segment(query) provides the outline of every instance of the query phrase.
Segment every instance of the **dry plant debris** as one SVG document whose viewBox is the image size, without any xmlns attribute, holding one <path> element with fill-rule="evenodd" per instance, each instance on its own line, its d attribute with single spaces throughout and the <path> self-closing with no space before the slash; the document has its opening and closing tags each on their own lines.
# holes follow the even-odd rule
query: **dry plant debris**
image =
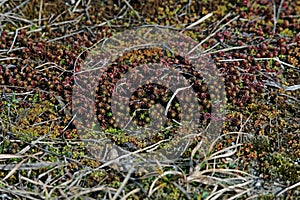
<svg viewBox="0 0 300 200">
<path fill-rule="evenodd" d="M 151 0 L 147 1 L 123 0 L 93 1 L 76 0 L 62 1 L 25 0 L 19 1 L 5 0 L 0 2 L 0 186 L 0 198 L 5 199 L 195 199 L 296 199 L 300 196 L 300 117 L 299 112 L 300 88 L 300 5 L 298 0 L 273 0 L 203 1 L 171 0 L 165 1 Z M 203 49 L 203 54 L 211 55 L 223 79 L 227 96 L 226 119 L 219 137 L 211 145 L 212 152 L 202 152 L 201 134 L 194 140 L 183 155 L 175 163 L 158 167 L 155 173 L 150 174 L 132 171 L 125 172 L 101 162 L 92 156 L 79 136 L 76 127 L 76 118 L 72 113 L 72 90 L 75 84 L 74 74 L 79 73 L 90 48 L 119 32 L 133 27 L 157 25 L 175 30 L 199 42 L 198 47 Z M 111 114 L 110 97 L 115 79 L 121 78 L 127 68 L 151 61 L 172 64 L 181 62 L 181 69 L 199 79 L 186 76 L 193 84 L 201 103 L 201 109 L 208 112 L 210 107 L 210 95 L 205 84 L 189 64 L 168 50 L 160 48 L 144 49 L 131 51 L 116 60 L 115 71 L 109 68 L 105 76 L 100 79 L 96 101 L 97 115 L 104 131 L 110 134 L 113 141 L 131 151 L 139 151 L 173 135 L 172 131 L 162 132 L 150 140 L 145 142 L 124 133 L 118 129 Z M 149 85 L 140 88 L 133 94 L 132 100 L 140 99 L 130 104 L 131 113 L 140 108 L 147 108 L 158 102 L 166 103 L 170 95 L 165 87 Z M 168 114 L 170 126 L 174 120 L 179 120 L 181 107 L 175 102 Z M 149 113 L 139 112 L 134 123 L 141 125 L 149 124 Z M 147 93 L 157 94 L 149 97 Z"/>
</svg>

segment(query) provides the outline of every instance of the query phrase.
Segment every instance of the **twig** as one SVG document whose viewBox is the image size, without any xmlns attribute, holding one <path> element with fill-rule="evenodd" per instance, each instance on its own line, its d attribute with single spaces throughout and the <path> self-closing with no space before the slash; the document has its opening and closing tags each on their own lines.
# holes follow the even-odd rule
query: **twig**
<svg viewBox="0 0 300 200">
<path fill-rule="evenodd" d="M 16 168 L 15 170 L 27 170 L 38 169 L 47 167 L 51 166 L 55 166 L 63 164 L 62 162 L 50 162 L 32 163 L 26 163 L 24 164 L 22 163 L 26 161 L 25 158 L 20 165 L 20 163 L 16 164 L 6 164 L 0 165 L 0 169 L 4 171 L 10 171 Z"/>
<path fill-rule="evenodd" d="M 190 86 L 180 88 L 176 89 L 176 90 L 173 94 L 169 101 L 168 102 L 168 103 L 165 110 L 165 116 L 167 116 L 168 110 L 170 107 L 173 100 L 176 96 L 178 93 L 179 92 L 183 90 L 191 88 L 193 85 L 192 83 Z"/>
<path fill-rule="evenodd" d="M 4 161 L 2 160 L 1 159 L 5 159 L 18 158 L 23 158 L 24 156 L 12 154 L 0 154 L 0 156 L 0 161 Z"/>
<path fill-rule="evenodd" d="M 233 62 L 242 61 L 246 59 L 223 59 L 225 60 L 221 59 L 223 60 L 219 60 L 219 62 Z M 243 70 L 245 69 L 240 69 Z"/>
<path fill-rule="evenodd" d="M 212 16 L 213 14 L 214 13 L 210 13 L 206 15 L 195 22 L 191 24 L 182 30 L 180 33 L 184 32 L 184 31 L 193 27 L 201 23 Z"/>
<path fill-rule="evenodd" d="M 21 58 L 15 57 L 8 57 L 6 58 L 0 59 L 0 61 L 11 60 L 17 60 Z"/>
<path fill-rule="evenodd" d="M 292 65 L 282 61 L 277 57 L 272 59 L 274 59 L 274 60 L 279 62 L 280 63 L 284 65 L 292 68 L 298 71 L 299 71 L 299 69 Z"/>
<path fill-rule="evenodd" d="M 278 14 L 276 18 L 276 4 L 274 0 L 272 0 L 273 6 L 273 18 L 274 22 L 273 29 L 273 36 L 275 34 L 276 30 L 276 26 L 279 15 Z"/>
<path fill-rule="evenodd" d="M 79 22 L 83 16 L 83 14 L 80 15 L 76 18 L 72 20 L 64 21 L 51 24 L 51 26 L 60 26 L 65 24 L 69 24 L 67 25 L 74 23 L 75 21 L 75 24 Z"/>
<path fill-rule="evenodd" d="M 1 180 L 4 181 L 14 174 L 20 167 L 27 159 L 26 157 L 25 159 L 24 159 L 20 162 L 15 165 L 14 166 L 11 170 L 10 168 L 10 172 Z"/>
<path fill-rule="evenodd" d="M 38 194 L 35 192 L 26 191 L 15 189 L 17 188 L 10 189 L 9 187 L 5 188 L 6 187 L 0 187 L 0 189 L 1 193 L 5 193 L 4 192 L 15 195 L 18 196 L 16 195 L 23 197 L 24 199 L 28 199 L 35 200 L 45 199 L 45 197 L 40 195 L 40 198 L 38 199 L 32 196 L 36 196 Z"/>
<path fill-rule="evenodd" d="M 60 66 L 53 62 L 46 62 L 48 63 L 44 63 L 34 68 L 37 69 L 38 69 L 46 65 L 53 65 L 51 66 L 37 71 L 43 72 L 42 71 L 53 68 L 59 69 L 60 71 L 64 71 L 64 72 L 69 70 L 66 70 Z M 71 70 L 68 71 L 71 72 Z"/>
<path fill-rule="evenodd" d="M 72 12 L 71 10 L 72 13 L 77 11 L 77 8 L 81 0 L 78 0 L 74 6 Z"/>
<path fill-rule="evenodd" d="M 214 32 L 219 25 L 226 19 L 231 16 L 231 13 L 230 12 L 219 21 L 218 22 L 215 26 L 213 30 L 211 31 Z"/>
<path fill-rule="evenodd" d="M 220 42 L 218 42 L 215 44 L 210 48 L 202 52 L 204 53 L 209 52 L 219 45 L 220 45 Z"/>
<path fill-rule="evenodd" d="M 226 23 L 223 25 L 218 29 L 214 32 L 212 33 L 203 40 L 192 49 L 187 53 L 190 54 L 194 51 L 206 41 L 210 38 L 212 37 L 218 32 L 226 26 L 240 17 L 239 16 L 238 14 L 237 16 L 230 20 Z"/>
<path fill-rule="evenodd" d="M 141 19 L 141 18 L 137 11 L 135 10 L 134 9 L 129 3 L 127 0 L 123 0 L 128 7 L 133 11 L 140 21 Z"/>
<path fill-rule="evenodd" d="M 19 28 L 16 29 L 14 38 L 11 46 L 10 47 L 10 48 L 7 52 L 8 55 L 9 51 L 10 53 L 15 43 L 16 39 L 18 35 L 18 31 L 29 27 L 32 25 L 29 25 Z"/>
<path fill-rule="evenodd" d="M 134 170 L 134 167 L 131 167 L 122 183 L 120 187 L 119 187 L 112 200 L 116 200 L 119 196 L 121 192 L 127 183 L 130 177 Z"/>
<path fill-rule="evenodd" d="M 40 181 L 40 182 L 35 181 L 21 175 L 20 174 L 20 179 L 24 180 L 31 183 L 35 185 L 39 185 L 45 187 L 43 188 L 48 187 L 52 187 L 54 186 L 49 186 L 45 184 Z"/>
<path fill-rule="evenodd" d="M 215 51 L 202 54 L 201 55 L 201 56 L 205 55 L 214 54 L 220 52 L 224 52 L 234 50 L 247 48 L 250 46 L 238 46 L 234 47 L 231 47 L 222 49 Z M 197 58 L 195 57 L 190 57 L 193 58 Z"/>
<path fill-rule="evenodd" d="M 4 1 L 0 2 L 0 6 L 4 6 L 2 5 L 4 4 L 9 0 L 2 0 Z"/>
<path fill-rule="evenodd" d="M 278 196 L 286 192 L 287 192 L 287 191 L 300 186 L 300 182 L 297 183 L 286 188 L 277 194 L 276 196 Z"/>
<path fill-rule="evenodd" d="M 84 30 L 80 30 L 69 34 L 63 35 L 63 36 L 48 40 L 47 43 L 48 43 L 59 40 L 72 36 L 80 33 L 84 32 Z"/>
<path fill-rule="evenodd" d="M 35 24 L 30 20 L 25 19 L 18 17 L 10 15 L 7 14 L 9 13 L 6 13 L 4 14 L 0 13 L 0 18 L 2 16 L 8 18 L 10 18 L 21 21 L 28 23 L 32 25 L 37 25 Z"/>
<path fill-rule="evenodd" d="M 123 197 L 122 198 L 121 200 L 125 200 L 128 199 L 129 196 L 138 192 L 142 189 L 138 188 L 135 188 L 135 189 L 131 191 Z"/>
<path fill-rule="evenodd" d="M 274 17 L 274 26 L 273 30 L 273 34 L 275 34 L 276 30 L 276 26 L 277 22 L 279 19 L 280 13 L 282 6 L 282 5 L 284 1 L 285 0 L 281 0 L 279 6 L 277 13 L 276 19 Z M 275 8 L 276 9 L 275 1 L 273 1 L 274 6 L 273 10 L 274 8 L 274 16 L 275 17 L 276 12 Z"/>
<path fill-rule="evenodd" d="M 27 0 L 21 3 L 20 4 L 9 11 L 6 13 L 11 13 L 16 10 L 18 9 L 20 14 L 21 12 L 20 8 L 29 2 L 31 0 Z M 1 2 L 3 3 L 7 2 L 5 1 Z M 23 12 L 22 14 L 24 15 Z M 1 4 L 0 6 L 2 6 Z"/>
<path fill-rule="evenodd" d="M 292 96 L 281 93 L 278 94 L 281 96 L 285 96 L 297 102 L 299 102 L 300 100 Z"/>
<path fill-rule="evenodd" d="M 43 1 L 45 0 L 40 0 L 40 6 L 38 20 L 38 25 L 41 26 L 41 21 L 43 6 Z"/>
<path fill-rule="evenodd" d="M 56 118 L 44 121 L 37 123 L 33 123 L 35 124 L 29 125 L 32 127 L 41 125 L 52 121 L 56 121 L 62 118 L 60 117 L 58 117 Z"/>
<path fill-rule="evenodd" d="M 84 8 L 84 10 L 89 21 L 90 19 L 90 18 L 88 10 L 91 6 L 90 7 L 91 0 L 88 0 L 86 4 L 85 1 L 82 1 L 82 5 Z"/>
</svg>

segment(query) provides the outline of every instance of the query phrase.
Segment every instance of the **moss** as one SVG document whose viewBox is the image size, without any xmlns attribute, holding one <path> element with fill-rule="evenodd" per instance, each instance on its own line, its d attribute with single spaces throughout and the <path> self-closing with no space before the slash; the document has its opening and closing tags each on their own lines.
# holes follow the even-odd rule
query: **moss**
<svg viewBox="0 0 300 200">
<path fill-rule="evenodd" d="M 32 0 L 19 5 L 7 1 L 0 5 L 1 13 L 11 12 L 20 17 L 4 19 L 1 23 L 0 47 L 1 51 L 0 72 L 1 93 L 0 112 L 0 154 L 16 154 L 25 149 L 28 164 L 42 162 L 61 162 L 67 164 L 54 168 L 48 167 L 37 169 L 16 171 L 1 187 L 13 186 L 18 189 L 20 180 L 19 175 L 35 181 L 41 174 L 48 172 L 38 181 L 55 186 L 70 195 L 105 184 L 117 190 L 126 174 L 108 168 L 98 169 L 103 164 L 92 158 L 84 143 L 80 139 L 75 127 L 76 121 L 71 117 L 72 97 L 72 88 L 75 83 L 73 73 L 79 72 L 88 53 L 82 52 L 100 40 L 110 37 L 117 32 L 147 24 L 159 24 L 181 29 L 195 22 L 209 13 L 214 13 L 211 17 L 188 30 L 181 32 L 199 42 L 218 29 L 211 38 L 202 44 L 203 50 L 212 55 L 220 72 L 224 77 L 228 101 L 227 114 L 222 134 L 227 135 L 215 145 L 214 153 L 231 146 L 236 137 L 227 133 L 240 131 L 251 136 L 239 150 L 239 154 L 233 157 L 234 163 L 225 163 L 221 160 L 215 160 L 215 167 L 223 169 L 239 168 L 252 173 L 254 167 L 258 174 L 262 174 L 265 182 L 273 183 L 275 181 L 287 187 L 299 181 L 299 167 L 293 162 L 300 157 L 299 119 L 297 101 L 293 100 L 299 96 L 299 90 L 290 91 L 264 84 L 270 82 L 287 87 L 299 84 L 299 64 L 300 53 L 297 18 L 293 17 L 299 15 L 297 1 L 283 1 L 275 28 L 273 4 L 269 1 L 248 0 L 244 1 L 187 1 L 130 1 L 131 9 L 121 1 L 90 2 L 88 6 L 83 2 L 75 5 L 61 1 L 44 3 L 40 13 L 40 1 Z M 103 126 L 106 133 L 117 145 L 133 144 L 139 149 L 177 133 L 170 130 L 162 132 L 146 141 L 132 135 L 127 135 L 114 126 L 112 113 L 108 108 L 110 102 L 105 102 L 104 119 L 112 124 Z M 138 50 L 129 52 L 117 60 L 116 68 L 126 65 L 165 61 L 170 64 L 174 61 L 171 52 L 159 48 L 148 50 Z M 203 156 L 198 154 L 190 158 L 193 150 L 201 140 L 200 136 L 191 141 L 191 147 L 182 155 L 183 161 L 179 160 L 169 168 L 162 168 L 162 171 L 180 170 L 188 178 L 191 174 L 195 163 L 200 164 L 201 170 L 214 168 L 207 162 L 202 162 Z M 156 185 L 161 187 L 153 194 L 153 198 L 172 199 L 183 199 L 188 197 L 172 183 L 179 183 L 180 177 L 166 176 L 158 181 Z M 129 199 L 147 198 L 149 188 L 157 176 L 149 177 L 136 173 L 124 188 L 121 194 L 126 194 L 139 187 L 140 191 L 130 196 Z M 193 182 L 186 182 L 181 185 L 193 199 L 205 199 L 213 189 L 202 184 Z M 44 188 L 22 179 L 22 189 L 46 194 Z M 141 112 L 136 115 L 136 120 L 148 124 L 150 119 L 148 113 Z M 95 198 L 102 198 L 108 193 L 104 190 L 90 193 L 86 195 Z M 1 164 L 13 164 L 21 162 L 19 158 L 1 160 Z M 56 198 L 62 194 L 58 189 L 54 189 L 50 198 Z M 274 194 L 260 196 L 261 200 L 275 198 Z M 287 197 L 297 196 L 294 189 L 286 193 Z M 4 178 L 9 172 L 0 171 L 0 177 Z M 70 186 L 74 180 L 80 180 L 74 188 Z M 223 27 L 221 27 L 235 16 L 240 16 Z M 241 46 L 248 46 L 243 49 L 228 49 Z M 96 137 L 97 132 L 86 133 Z M 189 159 L 191 165 L 183 164 Z M 34 24 L 26 23 L 34 19 Z M 96 170 L 91 173 L 86 172 L 91 169 Z M 280 3 L 276 1 L 277 10 Z M 233 14 L 224 19 L 228 13 Z M 174 105 L 176 109 L 184 109 Z M 55 97 L 61 97 L 60 102 Z M 165 97 L 166 102 L 171 97 Z M 210 111 L 204 107 L 203 111 Z M 111 92 L 112 87 L 106 91 Z"/>
</svg>

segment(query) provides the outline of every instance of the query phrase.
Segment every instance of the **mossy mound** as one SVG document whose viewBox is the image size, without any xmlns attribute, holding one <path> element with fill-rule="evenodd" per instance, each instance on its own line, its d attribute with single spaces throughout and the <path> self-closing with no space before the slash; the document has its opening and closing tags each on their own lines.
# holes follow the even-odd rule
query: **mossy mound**
<svg viewBox="0 0 300 200">
<path fill-rule="evenodd" d="M 0 196 L 15 198 L 106 198 L 145 199 L 149 198 L 178 199 L 244 198 L 257 196 L 262 199 L 277 198 L 294 199 L 299 196 L 300 168 L 300 117 L 299 112 L 300 86 L 300 6 L 297 0 L 283 1 L 248 0 L 238 1 L 157 1 L 42 1 L 30 0 L 28 1 L 5 1 L 0 4 L 0 96 Z M 76 81 L 76 74 L 80 73 L 91 48 L 120 32 L 134 27 L 157 25 L 175 30 L 199 42 L 204 54 L 211 56 L 223 80 L 227 98 L 226 116 L 220 136 L 216 141 L 211 141 L 212 151 L 204 153 L 201 149 L 201 134 L 197 133 L 194 139 L 180 158 L 167 166 L 158 167 L 156 173 L 135 172 L 129 173 L 121 171 L 117 166 L 111 166 L 96 159 L 86 146 L 87 141 L 81 139 L 77 129 L 76 111 L 72 110 L 72 94 Z M 184 78 L 189 79 L 199 99 L 200 112 L 210 112 L 211 96 L 203 78 L 186 60 L 163 48 L 146 49 L 130 51 L 114 61 L 114 66 L 108 67 L 104 76 L 100 78 L 95 99 L 95 112 L 104 132 L 109 133 L 111 140 L 130 151 L 137 151 L 162 140 L 172 138 L 178 129 L 162 131 L 154 137 L 146 141 L 131 135 L 127 135 L 119 129 L 111 112 L 111 94 L 117 79 L 121 79 L 128 69 L 140 64 L 151 62 L 170 64 L 187 74 Z M 164 107 L 172 95 L 166 88 L 150 84 L 139 88 L 133 93 L 129 107 L 129 113 L 136 114 L 134 122 L 141 126 L 149 126 L 150 112 L 134 112 L 138 109 L 147 109 L 160 102 Z M 166 127 L 178 125 L 183 107 L 176 101 L 170 107 Z M 201 121 L 205 126 L 209 124 L 209 118 L 202 116 Z"/>
</svg>

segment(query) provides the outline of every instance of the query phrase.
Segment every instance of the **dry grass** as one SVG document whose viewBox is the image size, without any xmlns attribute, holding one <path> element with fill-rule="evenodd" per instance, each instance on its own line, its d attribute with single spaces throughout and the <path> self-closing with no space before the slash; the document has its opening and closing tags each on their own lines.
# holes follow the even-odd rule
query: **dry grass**
<svg viewBox="0 0 300 200">
<path fill-rule="evenodd" d="M 252 114 L 243 123 L 239 132 L 229 132 L 216 138 L 211 144 L 210 151 L 204 151 L 200 141 L 189 150 L 190 155 L 170 164 L 156 163 L 156 172 L 149 174 L 137 170 L 133 165 L 129 171 L 123 171 L 116 165 L 117 161 L 137 155 L 141 152 L 150 151 L 156 148 L 162 141 L 140 150 L 123 155 L 120 158 L 103 163 L 91 156 L 85 147 L 85 143 L 76 136 L 70 139 L 61 136 L 59 130 L 64 133 L 76 118 L 67 108 L 70 102 L 66 103 L 62 97 L 50 91 L 39 89 L 47 94 L 53 94 L 59 103 L 58 105 L 67 117 L 63 117 L 57 114 L 58 110 L 48 113 L 49 110 L 43 110 L 36 114 L 47 117 L 40 121 L 36 121 L 31 124 L 20 123 L 31 116 L 27 113 L 34 112 L 38 103 L 33 102 L 28 99 L 33 98 L 37 88 L 19 93 L 15 92 L 24 88 L 2 84 L 0 89 L 9 88 L 13 91 L 9 93 L 3 91 L 1 98 L 5 99 L 7 104 L 1 112 L 0 125 L 0 177 L 0 198 L 5 199 L 100 199 L 149 199 L 166 198 L 195 199 L 254 199 L 267 194 L 271 194 L 280 198 L 290 191 L 299 189 L 300 182 L 289 185 L 283 184 L 279 181 L 262 187 L 259 182 L 264 178 L 255 176 L 240 165 L 241 159 L 238 155 L 242 147 L 249 139 L 255 136 L 249 132 L 243 132 Z M 142 18 L 142 14 L 133 7 L 131 1 L 124 0 L 117 16 L 92 26 L 81 26 L 84 16 L 87 21 L 95 14 L 89 12 L 92 8 L 91 1 L 80 0 L 65 2 L 67 9 L 61 13 L 46 20 L 43 16 L 45 9 L 51 4 L 40 0 L 36 19 L 29 19 L 23 11 L 25 6 L 30 6 L 30 0 L 20 2 L 5 0 L 0 3 L 0 27 L 7 23 L 19 27 L 13 31 L 8 32 L 8 35 L 14 35 L 12 43 L 6 48 L 0 50 L 0 61 L 5 61 L 21 60 L 19 56 L 11 56 L 11 54 L 25 47 L 17 47 L 16 41 L 21 30 L 36 27 L 32 30 L 28 31 L 27 35 L 43 32 L 47 28 L 54 32 L 65 26 L 72 26 L 71 31 L 61 36 L 48 38 L 46 43 L 60 42 L 67 38 L 86 32 L 93 34 L 95 29 L 106 26 L 122 28 L 122 25 L 114 25 L 114 22 L 122 21 L 129 11 L 133 16 L 131 20 Z M 189 52 L 190 54 L 220 31 L 240 17 L 228 14 L 215 25 L 210 34 Z M 35 65 L 34 69 L 40 72 L 55 70 L 60 72 L 59 77 L 66 73 L 73 73 L 75 70 L 67 70 L 55 62 L 43 62 Z M 221 48 L 218 43 L 203 53 L 212 54 L 248 48 L 250 45 Z M 214 15 L 209 13 L 190 24 L 180 24 L 182 33 L 191 30 Z M 300 85 L 285 86 L 271 80 L 264 83 L 268 86 L 282 89 L 286 91 L 299 91 Z M 299 70 L 299 68 L 277 58 L 253 58 L 257 60 L 278 61 L 282 66 Z M 217 144 L 229 136 L 236 139 L 232 145 L 217 149 Z M 274 30 L 279 19 L 283 1 L 280 1 L 279 9 L 274 8 Z M 28 108 L 24 110 L 18 108 L 17 102 L 29 102 Z M 245 59 L 222 59 L 218 62 L 227 62 L 241 61 Z M 289 99 L 299 103 L 299 98 L 291 95 L 287 95 Z M 72 19 L 61 20 L 63 15 L 76 16 Z M 78 54 L 77 59 L 90 48 L 85 48 Z M 280 190 L 274 190 L 277 186 Z M 200 195 L 195 197 L 195 193 Z M 47 21 L 47 25 L 43 24 Z"/>
</svg>

